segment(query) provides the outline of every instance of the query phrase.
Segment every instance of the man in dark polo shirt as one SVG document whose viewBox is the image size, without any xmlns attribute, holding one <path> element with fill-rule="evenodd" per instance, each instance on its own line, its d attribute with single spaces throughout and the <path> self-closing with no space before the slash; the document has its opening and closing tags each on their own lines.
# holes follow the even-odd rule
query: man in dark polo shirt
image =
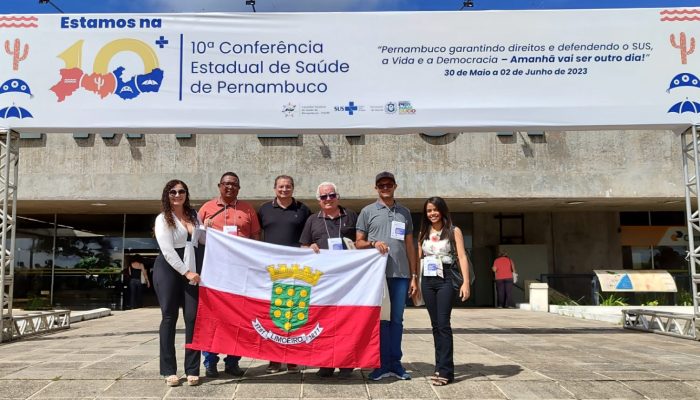
<svg viewBox="0 0 700 400">
<path fill-rule="evenodd" d="M 316 214 L 311 215 L 307 220 L 299 240 L 302 247 L 309 247 L 317 253 L 322 249 L 331 249 L 340 250 L 347 249 L 343 239 L 344 238 L 354 241 L 356 232 L 355 227 L 357 219 L 356 213 L 339 205 L 340 196 L 334 183 L 330 182 L 323 182 L 317 187 L 316 196 L 319 201 L 320 211 Z M 335 368 L 330 367 L 321 367 L 316 374 L 323 378 L 332 377 Z M 339 378 L 346 379 L 351 377 L 353 368 L 340 368 Z"/>
<path fill-rule="evenodd" d="M 294 186 L 294 182 L 292 177 L 285 175 L 280 175 L 275 179 L 274 190 L 276 195 L 274 199 L 261 205 L 258 211 L 259 220 L 263 233 L 263 242 L 295 247 L 299 247 L 299 238 L 304 227 L 306 220 L 311 213 L 310 209 L 303 203 L 295 200 L 293 196 Z"/>
<path fill-rule="evenodd" d="M 281 175 L 275 178 L 274 185 L 275 197 L 272 201 L 264 203 L 258 210 L 258 215 L 263 234 L 263 242 L 286 246 L 299 247 L 299 239 L 305 223 L 311 213 L 309 208 L 304 204 L 294 199 L 293 195 L 294 187 L 294 181 L 292 177 L 287 175 Z M 281 362 L 270 361 L 266 373 L 275 373 L 281 370 Z M 299 372 L 297 364 L 287 364 L 287 372 L 293 373 Z"/>
</svg>

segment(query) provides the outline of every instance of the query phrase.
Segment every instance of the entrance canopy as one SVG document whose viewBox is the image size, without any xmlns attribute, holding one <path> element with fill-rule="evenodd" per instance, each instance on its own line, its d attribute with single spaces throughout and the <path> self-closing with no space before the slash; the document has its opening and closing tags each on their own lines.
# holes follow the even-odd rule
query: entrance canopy
<svg viewBox="0 0 700 400">
<path fill-rule="evenodd" d="M 700 122 L 700 13 L 700 8 L 530 11 L 257 14 L 170 14 L 0 15 L 1 46 L 0 57 L 0 128 L 28 132 L 185 132 L 306 133 L 431 132 L 528 129 L 684 129 Z"/>
</svg>

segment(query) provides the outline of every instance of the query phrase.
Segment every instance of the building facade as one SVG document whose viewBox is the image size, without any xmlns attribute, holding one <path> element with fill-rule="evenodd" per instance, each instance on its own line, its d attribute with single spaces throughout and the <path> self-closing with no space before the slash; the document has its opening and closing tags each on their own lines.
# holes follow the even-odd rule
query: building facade
<svg viewBox="0 0 700 400">
<path fill-rule="evenodd" d="M 171 134 L 125 135 L 45 134 L 21 138 L 17 214 L 15 305 L 90 307 L 96 305 L 123 308 L 122 270 L 131 253 L 153 258 L 158 250 L 151 230 L 165 182 L 176 177 L 188 183 L 194 204 L 200 204 L 218 194 L 216 185 L 223 171 L 235 171 L 241 178 L 240 198 L 257 206 L 273 197 L 273 180 L 283 173 L 295 177 L 295 196 L 316 210 L 315 188 L 322 181 L 337 183 L 343 205 L 358 211 L 376 198 L 374 175 L 386 169 L 397 175 L 397 200 L 412 209 L 417 230 L 424 199 L 439 195 L 447 200 L 457 224 L 463 229 L 474 267 L 473 296 L 467 305 L 493 306 L 493 283 L 490 265 L 499 248 L 508 248 L 525 280 L 559 277 L 562 290 L 588 294 L 592 269 L 659 268 L 687 271 L 681 233 L 679 243 L 656 243 L 637 238 L 636 232 L 654 228 L 686 232 L 680 136 L 669 131 L 533 131 L 517 132 L 448 133 L 443 135 L 305 135 L 281 137 L 240 134 L 175 135 Z"/>
</svg>

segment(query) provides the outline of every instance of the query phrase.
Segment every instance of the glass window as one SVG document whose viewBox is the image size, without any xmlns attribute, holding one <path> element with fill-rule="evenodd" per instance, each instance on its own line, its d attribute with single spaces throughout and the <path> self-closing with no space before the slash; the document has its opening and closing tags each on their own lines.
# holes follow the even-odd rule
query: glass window
<svg viewBox="0 0 700 400">
<path fill-rule="evenodd" d="M 620 212 L 620 225 L 625 226 L 646 226 L 650 225 L 650 221 L 649 212 L 643 211 L 645 212 Z"/>
<path fill-rule="evenodd" d="M 51 280 L 53 260 L 54 215 L 26 215 L 17 217 L 15 244 L 15 273 L 13 303 L 16 308 L 35 309 L 50 308 Z"/>
<path fill-rule="evenodd" d="M 159 252 L 157 242 L 154 236 L 153 228 L 156 214 L 126 214 L 125 249 L 125 267 L 128 268 L 131 261 L 137 256 L 140 258 L 147 272 L 150 282 L 152 282 L 153 265 Z M 142 287 L 143 296 L 141 304 L 145 306 L 157 306 L 157 301 L 153 287 Z M 128 308 L 134 307 L 131 303 L 132 296 L 125 296 L 129 301 L 124 301 L 124 306 Z M 125 291 L 132 290 L 125 286 Z"/>
<path fill-rule="evenodd" d="M 685 226 L 687 222 L 684 211 L 655 211 L 651 212 L 647 211 L 642 212 L 620 212 L 620 225 L 625 226 Z"/>
<path fill-rule="evenodd" d="M 657 226 L 687 226 L 687 221 L 684 212 L 676 211 L 661 211 L 657 212 L 650 212 L 650 225 Z"/>
<path fill-rule="evenodd" d="M 123 244 L 123 214 L 109 215 L 79 215 L 63 214 L 58 216 L 56 245 L 54 289 L 54 302 L 56 306 L 71 306 L 71 308 L 94 307 L 101 306 L 115 309 L 120 306 L 122 295 Z"/>
<path fill-rule="evenodd" d="M 622 246 L 623 260 L 623 269 L 652 269 L 652 248 L 644 246 Z"/>
<path fill-rule="evenodd" d="M 683 246 L 658 246 L 654 247 L 638 246 L 622 246 L 623 258 L 623 267 L 626 269 L 659 269 L 681 271 L 687 271 L 689 266 L 685 258 L 687 248 Z"/>
<path fill-rule="evenodd" d="M 689 264 L 685 259 L 685 255 L 687 251 L 687 248 L 683 246 L 660 246 L 653 249 L 654 254 L 653 258 L 654 262 L 654 269 L 679 270 L 684 271 L 688 271 Z"/>
<path fill-rule="evenodd" d="M 126 221 L 125 242 L 124 246 L 127 253 L 151 252 L 157 255 L 158 251 L 157 241 L 154 236 L 154 223 L 157 215 L 153 214 L 127 214 Z"/>
</svg>

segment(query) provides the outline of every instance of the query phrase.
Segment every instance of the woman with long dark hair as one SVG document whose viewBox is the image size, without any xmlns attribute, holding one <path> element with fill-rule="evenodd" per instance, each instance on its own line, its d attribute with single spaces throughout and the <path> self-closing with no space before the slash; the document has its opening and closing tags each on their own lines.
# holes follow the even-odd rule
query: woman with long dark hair
<svg viewBox="0 0 700 400">
<path fill-rule="evenodd" d="M 458 294 L 463 302 L 470 297 L 468 258 L 464 246 L 463 235 L 460 229 L 453 225 L 447 204 L 441 197 L 431 197 L 424 203 L 420 232 L 418 238 L 418 256 L 421 261 L 421 270 L 422 276 L 421 289 L 423 298 L 430 317 L 435 348 L 435 373 L 431 378 L 432 385 L 443 386 L 454 380 L 453 341 L 450 319 L 455 293 L 451 279 L 450 268 L 458 268 L 465 279 L 459 290 Z"/>
<path fill-rule="evenodd" d="M 180 305 L 183 306 L 186 331 L 186 344 L 191 343 L 193 335 L 198 302 L 198 284 L 200 280 L 202 253 L 196 249 L 197 227 L 202 223 L 198 220 L 196 211 L 191 208 L 188 188 L 186 184 L 179 180 L 170 180 L 165 186 L 162 193 L 161 204 L 162 211 L 157 217 L 155 223 L 155 233 L 160 252 L 154 263 L 153 280 L 154 288 L 161 308 L 162 318 L 159 331 L 160 347 L 160 372 L 165 378 L 167 386 L 176 386 L 180 384 L 177 368 L 175 349 L 175 334 Z M 185 349 L 185 369 L 188 385 L 193 386 L 199 384 L 200 362 L 200 351 Z"/>
</svg>

